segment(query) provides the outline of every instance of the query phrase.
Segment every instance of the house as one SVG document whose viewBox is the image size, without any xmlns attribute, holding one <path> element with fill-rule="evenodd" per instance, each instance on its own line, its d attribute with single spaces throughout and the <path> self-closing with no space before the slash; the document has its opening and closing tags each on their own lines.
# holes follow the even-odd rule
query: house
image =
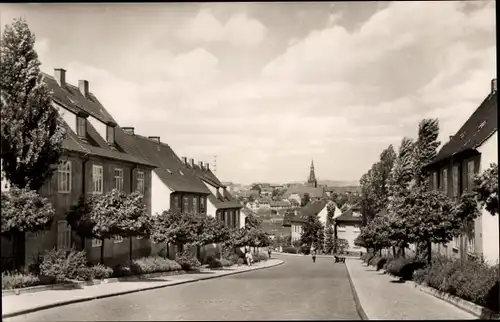
<svg viewBox="0 0 500 322">
<path fill-rule="evenodd" d="M 309 196 L 311 201 L 318 200 L 326 198 L 326 194 L 324 188 L 322 187 L 297 186 L 296 186 L 290 188 L 285 192 L 284 197 L 290 201 L 294 200 L 296 202 L 300 205 L 302 200 L 307 193 Z"/>
<path fill-rule="evenodd" d="M 346 240 L 349 246 L 344 250 L 350 253 L 354 252 L 357 253 L 362 252 L 366 252 L 366 249 L 355 245 L 354 242 L 361 232 L 360 228 L 362 224 L 362 216 L 360 212 L 360 208 L 357 206 L 353 206 L 339 216 L 334 216 L 334 225 L 335 235 L 337 236 L 337 240 L 342 239 Z"/>
<path fill-rule="evenodd" d="M 271 209 L 270 202 L 271 202 L 270 199 L 266 198 L 261 198 L 257 201 L 259 201 L 259 209 Z"/>
<path fill-rule="evenodd" d="M 435 158 L 426 166 L 431 175 L 432 187 L 441 190 L 457 201 L 462 193 L 471 190 L 473 186 L 473 176 L 487 169 L 491 163 L 498 163 L 497 114 L 497 81 L 495 78 L 491 84 L 491 91 L 462 126 L 439 151 Z M 434 250 L 446 255 L 461 258 L 474 257 L 481 253 L 488 262 L 495 263 L 499 261 L 499 216 L 492 216 L 483 208 L 482 213 L 475 221 L 473 225 L 461 236 L 457 236 L 448 245 L 433 245 Z"/>
<path fill-rule="evenodd" d="M 272 197 L 274 189 L 271 187 L 263 187 L 262 186 L 260 195 L 263 197 L 268 197 L 268 198 Z"/>
<path fill-rule="evenodd" d="M 246 216 L 241 210 L 244 206 L 229 193 L 226 186 L 221 183 L 220 181 L 210 169 L 209 164 L 200 161 L 197 165 L 192 157 L 188 162 L 187 157 L 183 157 L 183 162 L 192 172 L 205 186 L 210 192 L 208 196 L 207 214 L 220 220 L 225 222 L 227 227 L 236 228 L 240 228 L 244 226 Z"/>
<path fill-rule="evenodd" d="M 271 200 L 269 203 L 271 209 L 276 210 L 287 209 L 291 208 L 291 204 L 290 201 L 286 200 L 278 200 L 280 201 Z"/>
<path fill-rule="evenodd" d="M 156 166 L 145 159 L 126 152 L 127 146 L 125 135 L 113 118 L 90 90 L 90 83 L 86 80 L 80 80 L 77 87 L 66 82 L 66 70 L 56 68 L 54 76 L 42 74 L 42 79 L 53 93 L 53 107 L 57 109 L 63 120 L 66 133 L 63 143 L 64 152 L 57 170 L 39 191 L 40 195 L 48 198 L 57 212 L 50 230 L 40 233 L 29 233 L 26 237 L 24 261 L 27 265 L 34 260 L 39 253 L 48 249 L 74 246 L 86 250 L 89 261 L 94 263 L 100 260 L 101 250 L 104 246 L 104 264 L 111 266 L 130 258 L 150 255 L 150 240 L 118 237 L 103 244 L 100 240 L 81 240 L 66 222 L 66 214 L 73 205 L 77 203 L 80 197 L 90 194 L 96 195 L 106 193 L 115 188 L 127 192 L 138 190 L 144 195 L 144 199 L 148 212 L 151 213 L 151 172 Z"/>
</svg>

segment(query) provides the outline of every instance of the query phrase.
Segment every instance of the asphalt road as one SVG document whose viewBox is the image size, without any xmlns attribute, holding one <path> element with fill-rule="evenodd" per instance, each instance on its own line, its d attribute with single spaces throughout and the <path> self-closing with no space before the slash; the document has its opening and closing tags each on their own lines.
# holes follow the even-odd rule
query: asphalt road
<svg viewBox="0 0 500 322">
<path fill-rule="evenodd" d="M 6 319 L 3 321 L 43 321 L 150 320 L 279 320 L 304 319 L 312 320 L 327 319 L 331 320 L 340 319 L 359 320 L 346 270 L 344 264 L 334 264 L 331 258 L 318 258 L 314 264 L 310 257 L 280 256 L 272 256 L 285 260 L 285 264 L 271 268 L 219 278 L 175 286 L 64 306 Z"/>
</svg>

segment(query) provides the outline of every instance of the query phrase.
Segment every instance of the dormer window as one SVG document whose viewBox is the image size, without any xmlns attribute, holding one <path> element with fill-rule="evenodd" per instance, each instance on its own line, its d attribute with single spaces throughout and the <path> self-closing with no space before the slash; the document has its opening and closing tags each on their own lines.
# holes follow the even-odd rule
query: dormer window
<svg viewBox="0 0 500 322">
<path fill-rule="evenodd" d="M 110 144 L 115 144 L 115 124 L 108 123 L 106 126 L 106 139 L 109 145 Z"/>
<path fill-rule="evenodd" d="M 86 120 L 84 117 L 78 116 L 77 117 L 77 135 L 81 137 L 86 137 Z"/>
<path fill-rule="evenodd" d="M 478 130 L 482 129 L 486 124 L 486 120 L 485 120 L 483 121 L 482 121 L 478 127 Z"/>
</svg>

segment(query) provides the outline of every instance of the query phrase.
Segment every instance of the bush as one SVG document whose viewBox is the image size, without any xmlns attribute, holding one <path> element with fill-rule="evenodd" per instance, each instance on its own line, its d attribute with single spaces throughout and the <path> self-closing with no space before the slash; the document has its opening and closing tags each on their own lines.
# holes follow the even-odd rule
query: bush
<svg viewBox="0 0 500 322">
<path fill-rule="evenodd" d="M 113 269 L 109 267 L 105 266 L 101 264 L 96 264 L 98 265 L 95 265 L 90 268 L 92 272 L 94 279 L 106 279 L 112 276 L 113 274 Z"/>
<path fill-rule="evenodd" d="M 268 255 L 264 253 L 253 253 L 252 256 L 255 263 L 262 261 L 267 261 L 268 259 Z"/>
<path fill-rule="evenodd" d="M 133 260 L 131 263 L 117 265 L 113 270 L 113 275 L 117 277 L 121 277 L 135 275 L 163 272 L 177 271 L 182 269 L 180 264 L 175 261 L 159 256 L 152 256 L 148 257 L 145 257 Z"/>
<path fill-rule="evenodd" d="M 387 264 L 387 271 L 391 274 L 395 276 L 399 277 L 405 280 L 412 280 L 414 272 L 417 270 L 422 269 L 426 266 L 425 262 L 419 259 L 413 258 L 399 258 L 391 261 Z"/>
<path fill-rule="evenodd" d="M 245 264 L 245 260 L 242 258 L 238 258 L 237 263 L 235 263 L 239 266 Z"/>
<path fill-rule="evenodd" d="M 378 262 L 381 257 L 379 255 L 376 255 L 372 256 L 369 260 L 368 264 L 372 266 L 375 266 L 377 262 Z"/>
<path fill-rule="evenodd" d="M 93 278 L 91 270 L 87 266 L 87 261 L 85 251 L 78 251 L 72 248 L 70 249 L 54 249 L 45 253 L 45 254 L 40 265 L 40 274 L 46 276 L 53 277 L 58 282 L 70 280 L 90 280 Z"/>
<path fill-rule="evenodd" d="M 201 264 L 196 257 L 196 256 L 189 251 L 184 251 L 182 252 L 177 254 L 176 258 L 176 262 L 179 263 L 183 270 L 188 271 L 194 270 L 198 270 L 201 266 Z"/>
<path fill-rule="evenodd" d="M 381 270 L 388 261 L 388 258 L 384 257 L 381 258 L 377 261 L 376 266 L 377 271 Z"/>
<path fill-rule="evenodd" d="M 298 249 L 292 246 L 285 246 L 287 247 L 283 247 L 282 252 L 285 253 L 297 254 L 298 253 Z"/>
<path fill-rule="evenodd" d="M 361 260 L 366 263 L 368 263 L 372 256 L 373 258 L 374 254 L 370 252 L 366 252 L 368 253 L 364 253 L 361 257 Z"/>
<path fill-rule="evenodd" d="M 39 278 L 33 274 L 29 273 L 25 274 L 18 272 L 3 272 L 1 276 L 2 278 L 2 290 L 22 288 L 34 286 L 42 284 Z"/>
<path fill-rule="evenodd" d="M 430 286 L 439 290 L 459 297 L 465 300 L 470 301 L 482 306 L 485 306 L 493 310 L 498 311 L 498 282 L 499 266 L 490 266 L 480 259 L 470 260 L 451 259 L 443 256 L 438 256 L 432 261 L 432 266 L 416 275 L 416 281 L 421 283 L 425 282 Z"/>
<path fill-rule="evenodd" d="M 228 260 L 223 258 L 223 259 L 212 258 L 212 260 L 208 263 L 208 267 L 211 268 L 217 268 L 228 267 L 233 265 L 233 263 Z"/>
</svg>

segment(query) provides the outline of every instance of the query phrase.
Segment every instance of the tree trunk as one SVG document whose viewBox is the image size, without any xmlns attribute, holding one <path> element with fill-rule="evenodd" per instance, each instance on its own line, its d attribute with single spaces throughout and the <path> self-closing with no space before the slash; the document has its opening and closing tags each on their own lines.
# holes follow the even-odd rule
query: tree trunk
<svg viewBox="0 0 500 322">
<path fill-rule="evenodd" d="M 132 263 L 133 255 L 132 257 L 133 251 L 133 240 L 132 242 L 133 237 L 129 237 L 129 259 Z"/>
<path fill-rule="evenodd" d="M 100 255 L 101 259 L 101 264 L 104 265 L 104 253 L 105 239 L 103 239 L 105 238 L 101 239 L 101 257 Z"/>
<path fill-rule="evenodd" d="M 428 264 L 431 264 L 432 256 L 432 245 L 430 241 L 428 241 L 427 244 L 427 258 Z"/>
<path fill-rule="evenodd" d="M 405 258 L 405 246 L 403 246 L 402 249 L 402 257 Z"/>
<path fill-rule="evenodd" d="M 379 250 L 379 255 L 382 256 L 382 249 Z"/>
<path fill-rule="evenodd" d="M 393 256 L 395 259 L 396 255 L 396 250 L 395 246 L 392 247 Z"/>
<path fill-rule="evenodd" d="M 82 250 L 85 250 L 85 237 L 80 237 L 81 245 Z"/>
</svg>

